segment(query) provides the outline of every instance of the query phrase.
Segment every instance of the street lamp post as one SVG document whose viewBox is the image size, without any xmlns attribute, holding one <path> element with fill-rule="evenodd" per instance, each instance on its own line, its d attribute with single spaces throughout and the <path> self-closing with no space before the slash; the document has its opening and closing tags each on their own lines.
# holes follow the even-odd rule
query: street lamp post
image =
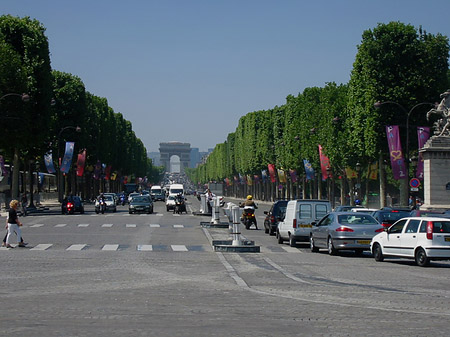
<svg viewBox="0 0 450 337">
<path fill-rule="evenodd" d="M 63 198 L 62 187 L 63 187 L 62 180 L 62 176 L 61 167 L 62 159 L 59 163 L 60 157 L 60 143 L 61 135 L 64 131 L 70 129 L 74 129 L 77 133 L 81 132 L 81 127 L 77 126 L 66 126 L 60 130 L 57 138 L 58 142 L 57 144 L 58 154 L 58 167 L 59 165 L 57 178 L 58 182 L 57 187 L 58 185 L 58 202 L 62 202 Z"/>
<path fill-rule="evenodd" d="M 407 181 L 405 185 L 406 199 L 408 198 L 409 192 L 409 169 L 410 165 L 409 148 L 409 121 L 411 114 L 417 107 L 425 105 L 431 106 L 435 106 L 435 103 L 425 102 L 419 103 L 413 106 L 409 111 L 397 102 L 393 101 L 386 101 L 382 102 L 378 101 L 374 103 L 374 107 L 378 109 L 385 104 L 391 104 L 395 105 L 401 109 L 405 113 L 407 117 L 406 122 L 406 149 L 404 157 Z"/>
</svg>

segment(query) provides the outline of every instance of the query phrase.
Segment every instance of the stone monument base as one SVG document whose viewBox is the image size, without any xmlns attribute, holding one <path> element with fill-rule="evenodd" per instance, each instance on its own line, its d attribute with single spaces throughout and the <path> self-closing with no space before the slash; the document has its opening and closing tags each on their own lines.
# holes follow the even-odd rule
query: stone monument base
<svg viewBox="0 0 450 337">
<path fill-rule="evenodd" d="M 419 159 L 422 158 L 424 162 L 424 204 L 419 208 L 422 210 L 445 210 L 450 209 L 450 137 L 446 136 L 432 136 L 427 142 L 423 148 L 419 150 Z"/>
</svg>

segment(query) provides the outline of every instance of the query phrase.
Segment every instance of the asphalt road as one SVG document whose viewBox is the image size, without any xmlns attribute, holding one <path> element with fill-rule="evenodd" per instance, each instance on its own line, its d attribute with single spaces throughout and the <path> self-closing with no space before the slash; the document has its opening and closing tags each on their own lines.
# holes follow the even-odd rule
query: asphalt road
<svg viewBox="0 0 450 337">
<path fill-rule="evenodd" d="M 348 253 L 330 257 L 326 252 L 310 253 L 307 244 L 294 248 L 277 244 L 275 237 L 270 237 L 261 230 L 243 230 L 244 235 L 261 246 L 261 253 L 221 253 L 213 251 L 209 238 L 227 236 L 227 229 L 204 229 L 198 224 L 210 218 L 185 214 L 179 216 L 166 212 L 163 202 L 157 202 L 153 215 L 128 215 L 127 207 L 119 206 L 117 213 L 95 215 L 92 205 L 86 205 L 86 214 L 63 216 L 55 208 L 42 214 L 23 218 L 23 235 L 29 244 L 27 248 L 0 249 L 1 272 L 0 277 L 0 335 L 11 336 L 277 336 L 447 336 L 450 325 L 450 262 L 433 262 L 430 268 L 418 268 L 411 260 L 389 259 L 379 264 L 366 252 L 361 258 Z M 260 205 L 257 215 L 262 229 L 263 213 L 269 206 Z M 199 210 L 198 200 L 189 198 L 189 210 Z"/>
</svg>

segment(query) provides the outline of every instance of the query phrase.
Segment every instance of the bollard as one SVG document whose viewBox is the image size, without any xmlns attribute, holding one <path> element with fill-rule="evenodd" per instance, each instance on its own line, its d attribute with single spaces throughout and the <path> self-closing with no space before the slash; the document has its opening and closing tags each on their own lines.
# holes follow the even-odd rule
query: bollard
<svg viewBox="0 0 450 337">
<path fill-rule="evenodd" d="M 233 228 L 233 232 L 231 233 L 233 238 L 232 245 L 235 246 L 241 246 L 240 231 L 239 227 L 240 221 L 240 215 L 241 211 L 239 207 L 237 206 L 233 206 L 232 209 Z"/>
<path fill-rule="evenodd" d="M 220 202 L 218 197 L 214 197 L 213 200 L 213 205 L 212 214 L 211 223 L 216 224 L 220 224 Z"/>
<path fill-rule="evenodd" d="M 207 198 L 205 194 L 201 194 L 200 197 L 200 213 L 204 214 L 207 213 L 208 213 L 207 200 Z"/>
</svg>

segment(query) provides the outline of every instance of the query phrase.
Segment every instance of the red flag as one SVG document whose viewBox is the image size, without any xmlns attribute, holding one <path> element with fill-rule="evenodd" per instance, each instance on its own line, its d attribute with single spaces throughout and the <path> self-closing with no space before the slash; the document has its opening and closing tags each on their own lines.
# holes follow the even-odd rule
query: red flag
<svg viewBox="0 0 450 337">
<path fill-rule="evenodd" d="M 268 164 L 269 176 L 270 174 L 271 182 L 274 183 L 276 182 L 276 180 L 275 165 L 273 164 Z"/>
<path fill-rule="evenodd" d="M 86 150 L 83 150 L 82 152 L 78 154 L 77 163 L 77 176 L 83 176 L 85 163 L 86 155 Z"/>
<path fill-rule="evenodd" d="M 322 180 L 326 180 L 329 176 L 327 170 L 330 166 L 329 158 L 323 153 L 323 149 L 321 145 L 319 145 L 320 163 L 321 164 Z M 331 175 L 330 176 L 331 178 Z"/>
<path fill-rule="evenodd" d="M 111 173 L 112 167 L 112 166 L 110 165 L 106 167 L 105 172 L 105 180 L 110 180 Z"/>
</svg>

